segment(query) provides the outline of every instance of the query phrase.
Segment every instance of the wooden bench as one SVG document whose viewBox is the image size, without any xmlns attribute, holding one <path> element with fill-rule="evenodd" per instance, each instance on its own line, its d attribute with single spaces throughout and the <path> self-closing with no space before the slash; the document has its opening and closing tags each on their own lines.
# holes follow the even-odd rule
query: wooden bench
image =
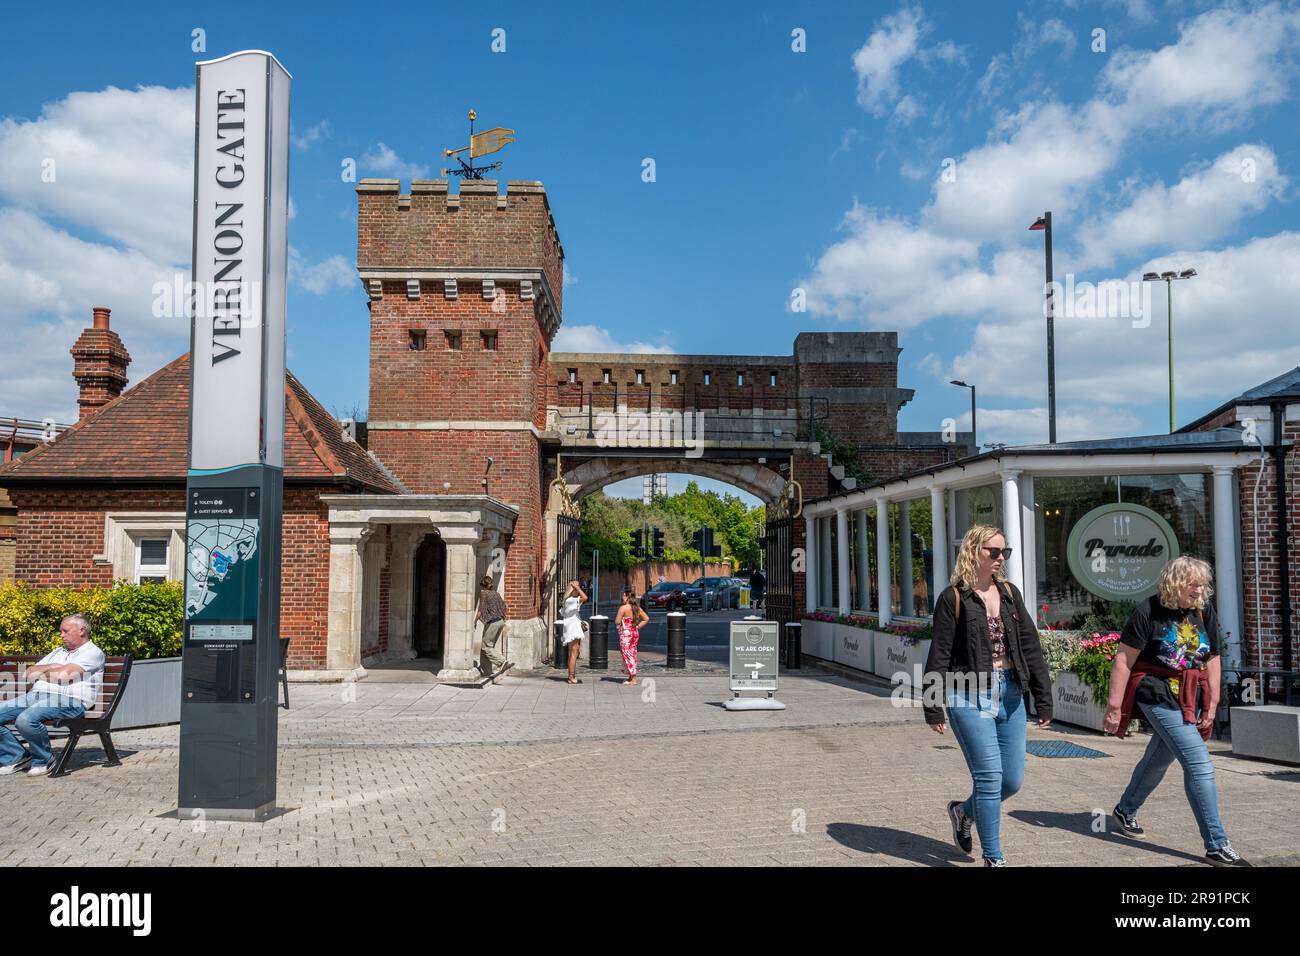
<svg viewBox="0 0 1300 956">
<path fill-rule="evenodd" d="M 98 734 L 109 766 L 116 766 L 121 764 L 111 739 L 112 719 L 128 681 L 133 659 L 132 655 L 106 657 L 99 698 L 94 708 L 86 711 L 81 717 L 49 720 L 44 722 L 49 729 L 66 731 L 67 742 L 56 758 L 50 777 L 65 775 L 70 757 L 80 738 L 86 734 Z M 19 676 L 26 666 L 38 663 L 41 656 L 3 655 L 0 659 L 0 675 L 11 675 L 5 680 L 20 693 L 25 693 L 31 688 L 25 681 L 18 685 Z"/>
</svg>

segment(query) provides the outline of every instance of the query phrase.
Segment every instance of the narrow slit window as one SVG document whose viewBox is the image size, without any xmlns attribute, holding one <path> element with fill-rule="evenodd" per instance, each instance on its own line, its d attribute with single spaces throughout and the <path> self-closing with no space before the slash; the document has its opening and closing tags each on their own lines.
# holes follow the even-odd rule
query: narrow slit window
<svg viewBox="0 0 1300 956">
<path fill-rule="evenodd" d="M 481 346 L 483 350 L 493 351 L 497 350 L 497 331 L 483 331 L 480 333 L 481 341 Z"/>
<path fill-rule="evenodd" d="M 610 384 L 611 378 L 611 369 L 602 369 L 602 384 Z"/>
<path fill-rule="evenodd" d="M 744 386 L 745 383 L 744 378 L 744 372 L 737 372 L 737 386 Z"/>
<path fill-rule="evenodd" d="M 707 386 L 711 384 L 711 372 L 706 370 L 703 374 L 703 384 Z"/>
<path fill-rule="evenodd" d="M 644 370 L 639 369 L 635 371 L 636 385 L 644 385 L 644 378 L 645 374 Z"/>
<path fill-rule="evenodd" d="M 462 349 L 462 333 L 458 330 L 446 330 L 444 334 L 445 336 L 445 346 L 447 350 L 458 351 Z"/>
<path fill-rule="evenodd" d="M 568 369 L 568 383 L 577 383 L 577 369 Z"/>
<path fill-rule="evenodd" d="M 408 329 L 409 341 L 409 349 L 415 351 L 422 351 L 426 350 L 427 334 L 426 330 L 416 329 Z"/>
<path fill-rule="evenodd" d="M 778 385 L 778 374 L 775 372 L 770 373 L 769 386 L 774 387 Z"/>
<path fill-rule="evenodd" d="M 670 370 L 670 384 L 675 385 L 679 384 L 679 373 L 675 370 Z"/>
</svg>

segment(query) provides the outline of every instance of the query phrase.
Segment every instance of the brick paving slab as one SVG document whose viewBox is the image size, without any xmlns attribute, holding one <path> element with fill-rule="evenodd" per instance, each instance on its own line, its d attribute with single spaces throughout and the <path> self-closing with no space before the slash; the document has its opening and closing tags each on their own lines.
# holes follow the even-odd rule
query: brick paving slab
<svg viewBox="0 0 1300 956">
<path fill-rule="evenodd" d="M 782 674 L 780 697 L 789 709 L 777 712 L 727 712 L 725 674 L 715 667 L 696 667 L 684 673 L 660 669 L 636 688 L 588 671 L 575 687 L 542 675 L 511 676 L 482 689 L 395 682 L 295 686 L 293 711 L 280 711 L 279 814 L 261 825 L 175 818 L 178 728 L 158 728 L 115 735 L 123 766 L 108 769 L 94 746 L 79 749 L 69 776 L 58 779 L 0 778 L 0 864 L 262 865 L 807 865 L 978 866 L 952 846 L 944 804 L 970 792 L 969 776 L 951 738 L 928 731 L 917 708 L 894 706 L 885 687 L 809 670 Z M 1143 735 L 1122 741 L 1059 726 L 1045 731 L 1030 727 L 1031 739 L 1071 739 L 1109 754 L 1098 759 L 1027 758 L 1026 788 L 1005 806 L 1002 845 L 1013 865 L 1200 866 L 1202 852 L 1176 767 L 1141 812 L 1149 838 L 1139 844 L 1092 830 L 1096 813 L 1105 820 L 1147 741 Z M 1255 863 L 1300 864 L 1300 769 L 1235 758 L 1224 743 L 1212 743 L 1225 826 L 1238 849 Z"/>
</svg>

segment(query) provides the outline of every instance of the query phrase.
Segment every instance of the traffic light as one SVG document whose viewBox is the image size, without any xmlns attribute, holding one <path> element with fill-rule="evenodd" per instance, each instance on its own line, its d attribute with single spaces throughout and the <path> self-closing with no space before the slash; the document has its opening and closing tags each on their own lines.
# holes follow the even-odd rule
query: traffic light
<svg viewBox="0 0 1300 956">
<path fill-rule="evenodd" d="M 694 533 L 692 540 L 692 545 L 700 554 L 702 559 L 721 556 L 721 547 L 714 544 L 713 531 L 708 525 L 704 525 Z"/>
<path fill-rule="evenodd" d="M 638 528 L 632 532 L 632 537 L 633 541 L 632 552 L 633 557 L 640 559 L 645 557 L 645 544 L 643 534 L 643 529 Z"/>
<path fill-rule="evenodd" d="M 655 527 L 652 532 L 652 557 L 657 560 L 662 560 L 664 556 L 664 535 L 661 529 Z"/>
<path fill-rule="evenodd" d="M 705 553 L 704 536 L 705 528 L 700 528 L 692 535 L 692 547 L 703 557 Z"/>
</svg>

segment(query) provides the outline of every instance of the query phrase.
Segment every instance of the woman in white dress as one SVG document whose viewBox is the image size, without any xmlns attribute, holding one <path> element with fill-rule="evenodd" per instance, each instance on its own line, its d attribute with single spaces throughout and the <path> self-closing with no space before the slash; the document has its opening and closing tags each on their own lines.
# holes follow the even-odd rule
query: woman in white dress
<svg viewBox="0 0 1300 956">
<path fill-rule="evenodd" d="M 578 581 L 573 579 L 570 583 L 561 611 L 562 625 L 562 640 L 568 652 L 568 672 L 567 683 L 576 684 L 582 682 L 575 676 L 583 633 L 582 622 L 579 615 L 581 605 L 588 601 L 588 595 L 582 590 Z"/>
</svg>

